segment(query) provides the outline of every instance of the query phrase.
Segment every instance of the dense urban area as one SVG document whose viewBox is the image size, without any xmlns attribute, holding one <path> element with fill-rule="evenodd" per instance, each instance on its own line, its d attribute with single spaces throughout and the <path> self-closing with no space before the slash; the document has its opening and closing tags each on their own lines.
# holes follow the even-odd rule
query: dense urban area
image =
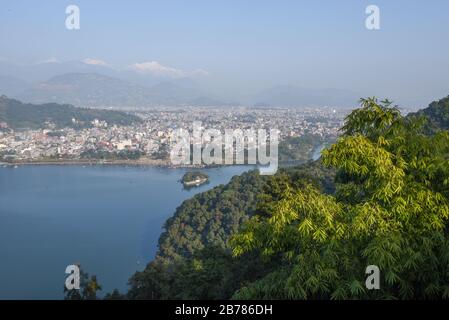
<svg viewBox="0 0 449 320">
<path fill-rule="evenodd" d="M 50 121 L 45 122 L 44 127 L 39 129 L 11 129 L 6 122 L 0 122 L 0 152 L 1 160 L 5 163 L 21 163 L 40 161 L 52 162 L 101 160 L 108 161 L 132 160 L 150 164 L 169 165 L 168 161 L 170 137 L 172 130 L 179 128 L 191 129 L 193 122 L 200 122 L 204 129 L 212 128 L 221 130 L 228 129 L 278 129 L 280 133 L 280 140 L 308 135 L 329 139 L 336 138 L 347 111 L 328 107 L 299 109 L 295 108 L 267 108 L 229 107 L 225 109 L 216 107 L 196 107 L 168 108 L 148 111 L 136 111 L 132 113 L 138 116 L 142 121 L 123 126 L 109 123 L 103 120 L 95 119 L 87 123 L 81 123 L 81 119 L 71 118 L 72 126 L 68 127 L 60 127 Z"/>
</svg>

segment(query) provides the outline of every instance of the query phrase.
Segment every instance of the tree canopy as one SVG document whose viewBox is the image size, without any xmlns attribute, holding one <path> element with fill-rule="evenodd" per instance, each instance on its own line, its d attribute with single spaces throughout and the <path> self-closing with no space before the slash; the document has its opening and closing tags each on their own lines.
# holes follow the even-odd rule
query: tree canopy
<svg viewBox="0 0 449 320">
<path fill-rule="evenodd" d="M 279 261 L 279 267 L 258 280 L 238 290 L 233 298 L 357 299 L 382 298 L 449 298 L 449 249 L 448 228 L 449 204 L 449 135 L 447 131 L 439 131 L 432 135 L 426 135 L 424 117 L 403 117 L 397 108 L 388 101 L 379 101 L 375 98 L 361 99 L 361 107 L 353 111 L 347 118 L 340 139 L 323 153 L 323 164 L 336 169 L 336 190 L 334 195 L 325 194 L 309 183 L 299 188 L 292 185 L 284 185 L 280 193 L 260 215 L 256 213 L 232 239 L 233 255 L 238 256 L 251 252 L 256 252 L 266 259 L 275 259 Z M 364 286 L 367 265 L 378 265 L 381 275 L 381 285 L 379 290 L 369 290 Z"/>
</svg>

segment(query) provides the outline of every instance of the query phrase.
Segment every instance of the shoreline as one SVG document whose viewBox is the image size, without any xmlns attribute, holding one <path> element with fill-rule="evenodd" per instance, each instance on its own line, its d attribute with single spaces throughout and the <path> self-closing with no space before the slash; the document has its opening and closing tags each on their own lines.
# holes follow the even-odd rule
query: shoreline
<svg viewBox="0 0 449 320">
<path fill-rule="evenodd" d="M 98 165 L 119 166 L 123 165 L 136 166 L 161 167 L 166 168 L 205 168 L 205 166 L 191 166 L 187 165 L 183 166 L 173 165 L 165 160 L 152 160 L 150 159 L 138 160 L 75 160 L 77 159 L 64 160 L 59 159 L 57 160 L 46 160 L 26 161 L 4 162 L 0 162 L 0 166 L 12 167 L 16 166 L 29 165 L 91 165 L 89 166 Z"/>
<path fill-rule="evenodd" d="M 48 165 L 53 166 L 99 166 L 103 165 L 108 166 L 132 166 L 151 167 L 173 169 L 207 169 L 232 166 L 251 166 L 251 164 L 242 164 L 202 165 L 172 165 L 168 160 L 155 160 L 151 159 L 137 160 L 73 160 L 75 159 L 65 160 L 57 159 L 59 160 L 45 160 L 27 161 L 5 162 L 0 162 L 0 167 L 33 166 L 31 165 L 42 166 Z"/>
</svg>

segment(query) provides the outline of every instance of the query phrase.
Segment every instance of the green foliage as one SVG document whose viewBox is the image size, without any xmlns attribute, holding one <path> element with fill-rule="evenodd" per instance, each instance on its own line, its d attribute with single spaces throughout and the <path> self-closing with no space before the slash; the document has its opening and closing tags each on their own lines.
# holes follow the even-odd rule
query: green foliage
<svg viewBox="0 0 449 320">
<path fill-rule="evenodd" d="M 115 289 L 110 293 L 106 294 L 104 298 L 106 300 L 123 300 L 127 299 L 127 296 L 123 294 L 122 294 L 116 289 Z"/>
<path fill-rule="evenodd" d="M 293 184 L 302 185 L 304 180 L 327 192 L 332 192 L 333 170 L 323 168 L 320 162 L 314 162 L 297 167 L 279 170 L 277 175 L 271 177 L 259 175 L 254 171 L 232 178 L 229 183 L 197 195 L 191 199 L 185 201 L 176 211 L 175 215 L 166 222 L 165 229 L 159 240 L 159 250 L 155 260 L 149 263 L 144 271 L 136 273 L 130 280 L 131 287 L 127 298 L 136 299 L 173 299 L 177 298 L 194 299 L 229 299 L 235 291 L 274 270 L 276 263 L 265 261 L 256 254 L 245 254 L 238 258 L 233 258 L 230 251 L 228 241 L 233 234 L 237 232 L 243 223 L 257 211 L 269 210 L 269 206 L 263 206 L 280 194 L 284 184 Z"/>
<path fill-rule="evenodd" d="M 297 137 L 289 137 L 280 142 L 278 150 L 279 160 L 280 164 L 292 162 L 297 163 L 305 162 L 311 159 L 314 149 L 318 147 L 330 139 L 326 138 L 326 139 L 318 135 L 309 134 Z"/>
<path fill-rule="evenodd" d="M 193 172 L 188 172 L 184 174 L 180 181 L 183 183 L 185 189 L 189 190 L 188 189 L 196 187 L 202 184 L 207 183 L 209 182 L 209 178 L 207 174 L 197 171 Z"/>
<path fill-rule="evenodd" d="M 238 291 L 233 298 L 359 299 L 380 298 L 443 298 L 448 296 L 449 270 L 449 241 L 448 237 L 449 195 L 449 133 L 441 131 L 431 136 L 425 135 L 424 120 L 414 117 L 404 118 L 389 101 L 378 102 L 375 98 L 361 99 L 361 108 L 353 111 L 347 118 L 342 137 L 322 154 L 324 164 L 337 169 L 335 195 L 324 194 L 311 184 L 299 188 L 289 183 L 279 190 L 267 203 L 262 213 L 252 217 L 232 240 L 233 254 L 237 256 L 250 252 L 279 261 L 279 268 Z M 382 279 L 380 290 L 369 291 L 364 286 L 366 266 L 374 264 L 380 268 Z"/>
<path fill-rule="evenodd" d="M 424 116 L 429 120 L 426 126 L 427 131 L 433 133 L 440 130 L 449 130 L 449 96 L 437 101 L 435 101 L 430 104 L 428 108 L 419 111 L 411 116 L 415 117 Z"/>
<path fill-rule="evenodd" d="M 196 251 L 192 256 L 169 262 L 161 259 L 157 259 L 151 262 L 144 271 L 136 273 L 130 280 L 131 289 L 126 296 L 130 299 L 229 299 L 236 290 L 250 281 L 254 281 L 266 273 L 270 266 L 261 262 L 256 255 L 245 255 L 237 259 L 233 258 L 230 252 L 218 246 L 210 246 Z"/>
<path fill-rule="evenodd" d="M 147 265 L 144 271 L 136 273 L 130 280 L 130 289 L 127 295 L 130 299 L 226 299 L 231 297 L 233 293 L 245 283 L 245 279 L 256 280 L 257 276 L 263 276 L 264 266 L 253 261 L 259 257 L 252 255 L 245 255 L 238 259 L 233 258 L 227 244 L 230 237 L 233 233 L 237 232 L 242 223 L 256 211 L 257 195 L 263 192 L 264 178 L 253 171 L 233 177 L 227 185 L 221 185 L 185 201 L 176 210 L 175 214 L 165 224 L 165 230 L 159 238 L 159 249 L 155 259 Z"/>
<path fill-rule="evenodd" d="M 209 178 L 207 174 L 198 171 L 190 172 L 185 173 L 180 181 L 184 183 L 186 182 L 190 182 L 194 181 L 198 179 L 207 179 Z"/>
<path fill-rule="evenodd" d="M 375 98 L 361 100 L 362 106 L 347 117 L 342 137 L 323 154 L 323 162 L 327 168 L 319 161 L 281 170 L 274 176 L 262 177 L 252 172 L 233 178 L 229 184 L 217 187 L 184 202 L 165 226 L 166 232 L 160 237 L 158 257 L 142 272 L 137 273 L 130 279 L 131 289 L 126 297 L 141 299 L 225 299 L 229 298 L 298 299 L 366 299 L 447 298 L 449 294 L 449 242 L 448 237 L 449 193 L 448 132 L 436 130 L 429 136 L 428 123 L 424 118 L 413 115 L 405 118 L 389 101 L 378 102 Z M 372 264 L 379 266 L 381 274 L 381 290 L 367 290 L 364 284 L 366 267 Z"/>
<path fill-rule="evenodd" d="M 6 122 L 8 126 L 14 129 L 35 129 L 42 128 L 47 121 L 54 123 L 59 128 L 68 127 L 77 128 L 90 127 L 93 120 L 96 119 L 107 122 L 112 125 L 130 125 L 133 123 L 138 123 L 142 121 L 139 117 L 118 111 L 104 110 L 96 109 L 78 108 L 64 104 L 49 103 L 36 105 L 30 104 L 25 104 L 19 101 L 2 96 L 0 99 L 0 122 Z M 75 119 L 79 122 L 74 124 L 71 119 Z"/>
<path fill-rule="evenodd" d="M 80 290 L 68 290 L 64 285 L 64 300 L 97 300 L 97 291 L 102 291 L 101 285 L 99 284 L 95 275 L 89 276 L 89 274 L 80 269 Z"/>
<path fill-rule="evenodd" d="M 158 256 L 172 260 L 181 257 L 187 257 L 191 255 L 197 250 L 204 248 L 206 244 L 225 248 L 230 234 L 236 232 L 243 221 L 254 213 L 257 195 L 263 190 L 263 179 L 255 172 L 250 172 L 239 176 L 233 177 L 229 184 L 218 186 L 206 192 L 196 195 L 191 199 L 183 202 L 177 209 L 173 217 L 169 218 L 165 224 L 166 231 L 162 234 L 159 240 L 159 249 Z"/>
</svg>

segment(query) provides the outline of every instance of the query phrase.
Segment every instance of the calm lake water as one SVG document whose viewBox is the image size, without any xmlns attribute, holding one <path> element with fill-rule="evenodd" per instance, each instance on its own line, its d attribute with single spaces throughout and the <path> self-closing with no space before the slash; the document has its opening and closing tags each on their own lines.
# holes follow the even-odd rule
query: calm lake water
<svg viewBox="0 0 449 320">
<path fill-rule="evenodd" d="M 210 183 L 187 191 L 179 181 L 187 169 L 174 169 L 139 167 L 101 166 L 21 166 L 17 168 L 0 168 L 0 299 L 62 299 L 66 265 L 80 263 L 82 268 L 90 274 L 95 274 L 103 288 L 102 295 L 117 288 L 122 292 L 126 291 L 128 278 L 136 271 L 143 269 L 148 261 L 152 260 L 157 249 L 157 242 L 165 221 L 185 199 L 220 184 L 227 183 L 231 177 L 252 169 L 248 166 L 223 167 L 201 170 L 210 176 Z"/>
<path fill-rule="evenodd" d="M 315 150 L 313 152 L 312 156 L 312 160 L 316 161 L 317 160 L 321 157 L 321 152 L 326 148 L 326 144 L 322 144 L 315 148 Z"/>
</svg>

